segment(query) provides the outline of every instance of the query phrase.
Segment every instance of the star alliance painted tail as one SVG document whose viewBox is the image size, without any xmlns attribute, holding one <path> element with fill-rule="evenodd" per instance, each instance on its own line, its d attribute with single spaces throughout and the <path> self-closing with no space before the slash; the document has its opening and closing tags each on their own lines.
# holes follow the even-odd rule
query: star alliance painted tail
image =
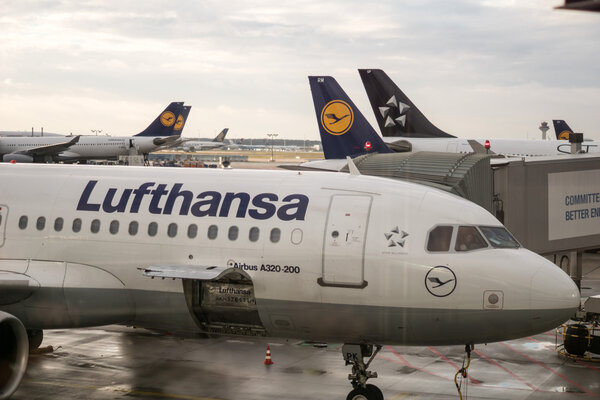
<svg viewBox="0 0 600 400">
<path fill-rule="evenodd" d="M 573 132 L 573 131 L 566 122 L 567 121 L 561 120 L 553 120 L 554 129 L 555 129 L 556 138 L 559 140 L 566 140 L 568 141 L 570 136 Z"/>
<path fill-rule="evenodd" d="M 377 69 L 358 69 L 359 72 L 382 134 L 385 137 L 421 137 L 426 138 L 443 137 L 447 138 L 456 137 L 441 130 L 431 123 L 388 76 L 383 70 Z"/>
<path fill-rule="evenodd" d="M 146 129 L 134 136 L 163 136 L 180 135 L 186 118 L 183 118 L 184 107 L 182 102 L 172 102 L 167 107 Z M 180 129 L 175 130 L 176 127 Z"/>
<path fill-rule="evenodd" d="M 390 153 L 391 151 L 357 108 L 333 77 L 327 76 L 308 76 L 311 90 L 324 153 L 326 159 L 343 159 L 348 156 L 354 157 L 370 153 Z"/>
</svg>

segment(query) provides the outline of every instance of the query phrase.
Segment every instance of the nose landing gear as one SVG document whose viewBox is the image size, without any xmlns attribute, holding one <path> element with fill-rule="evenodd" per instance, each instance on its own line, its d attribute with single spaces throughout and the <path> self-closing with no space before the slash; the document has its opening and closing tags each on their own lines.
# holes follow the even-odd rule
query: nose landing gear
<svg viewBox="0 0 600 400">
<path fill-rule="evenodd" d="M 344 344 L 342 350 L 346 365 L 352 364 L 352 373 L 347 376 L 351 383 L 354 389 L 347 395 L 347 400 L 384 400 L 383 394 L 377 386 L 366 383 L 369 378 L 377 378 L 377 373 L 366 370 L 382 347 L 381 345 L 375 345 L 375 351 L 373 351 L 374 344 Z M 370 357 L 366 364 L 363 357 Z"/>
</svg>

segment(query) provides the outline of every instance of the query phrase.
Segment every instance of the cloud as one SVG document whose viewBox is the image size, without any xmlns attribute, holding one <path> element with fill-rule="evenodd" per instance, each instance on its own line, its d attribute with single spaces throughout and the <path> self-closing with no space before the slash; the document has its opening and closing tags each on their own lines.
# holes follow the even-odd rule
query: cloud
<svg viewBox="0 0 600 400">
<path fill-rule="evenodd" d="M 546 0 L 527 1 L 425 0 L 417 2 L 338 0 L 327 1 L 298 0 L 292 6 L 270 0 L 244 1 L 145 1 L 142 7 L 138 1 L 29 1 L 3 3 L 0 37 L 0 75 L 11 90 L 2 92 L 4 129 L 19 128 L 25 119 L 55 126 L 57 131 L 88 131 L 91 125 L 122 135 L 141 129 L 149 115 L 175 99 L 194 105 L 187 129 L 190 133 L 212 132 L 230 124 L 232 137 L 260 137 L 276 129 L 283 137 L 319 138 L 306 75 L 314 74 L 334 75 L 370 120 L 374 122 L 356 68 L 383 68 L 411 96 L 417 97 L 424 112 L 444 130 L 471 135 L 484 131 L 494 135 L 518 137 L 525 129 L 503 127 L 508 116 L 516 123 L 536 127 L 540 119 L 552 119 L 560 102 L 563 118 L 581 121 L 582 130 L 593 131 L 600 121 L 596 113 L 600 100 L 600 84 L 596 73 L 600 60 L 596 40 L 600 33 L 597 15 L 553 10 Z M 114 113 L 115 104 L 136 112 Z"/>
</svg>

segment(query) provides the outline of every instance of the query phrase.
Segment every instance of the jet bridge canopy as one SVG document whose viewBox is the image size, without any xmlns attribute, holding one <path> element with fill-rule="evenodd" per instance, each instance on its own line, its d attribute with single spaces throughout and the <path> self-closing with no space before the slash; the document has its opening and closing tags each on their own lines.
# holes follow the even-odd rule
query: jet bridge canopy
<svg viewBox="0 0 600 400">
<path fill-rule="evenodd" d="M 426 152 L 409 153 L 369 154 L 355 158 L 354 163 L 360 172 L 365 175 L 372 175 L 407 180 L 436 187 L 463 197 L 483 207 L 492 212 L 492 192 L 493 188 L 492 173 L 490 166 L 490 155 L 477 153 L 462 154 L 458 153 Z M 340 170 L 348 173 L 350 169 L 346 166 Z"/>
</svg>

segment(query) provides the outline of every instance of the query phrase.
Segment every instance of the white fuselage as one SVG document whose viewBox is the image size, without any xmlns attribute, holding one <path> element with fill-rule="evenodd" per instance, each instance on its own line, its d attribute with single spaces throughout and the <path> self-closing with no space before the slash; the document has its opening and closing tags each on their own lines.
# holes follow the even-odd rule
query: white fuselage
<svg viewBox="0 0 600 400">
<path fill-rule="evenodd" d="M 154 136 L 141 136 L 121 137 L 99 136 L 81 136 L 78 142 L 66 150 L 53 157 L 55 161 L 66 161 L 80 159 L 86 160 L 93 159 L 115 159 L 122 155 L 129 155 L 131 150 L 135 150 L 138 153 L 147 153 L 155 150 L 160 146 L 156 146 L 153 141 L 158 137 Z M 10 137 L 0 138 L 0 156 L 7 154 L 28 150 L 34 148 L 51 145 L 64 142 L 69 140 L 73 137 L 65 136 L 54 136 L 50 137 Z"/>
<path fill-rule="evenodd" d="M 560 140 L 530 140 L 508 139 L 488 139 L 490 143 L 490 152 L 508 156 L 549 156 L 567 154 L 571 154 L 571 145 L 568 141 Z M 424 151 L 470 153 L 473 149 L 467 139 L 457 138 L 422 138 L 400 137 L 383 137 L 385 143 L 392 143 L 398 141 L 406 141 L 412 144 L 412 151 Z M 591 153 L 600 152 L 600 142 L 594 141 L 587 141 L 582 143 L 582 151 Z M 483 146 L 485 143 L 486 139 L 474 139 Z"/>
<path fill-rule="evenodd" d="M 4 305 L 0 309 L 16 316 L 28 327 L 36 329 L 61 328 L 119 323 L 182 333 L 215 332 L 268 335 L 328 341 L 413 344 L 456 344 L 490 342 L 529 335 L 557 326 L 569 317 L 580 303 L 577 288 L 566 274 L 549 261 L 525 249 L 487 247 L 475 251 L 427 251 L 428 234 L 437 225 L 457 226 L 502 226 L 490 213 L 464 199 L 421 185 L 374 177 L 322 172 L 227 170 L 191 170 L 161 168 L 6 164 L 0 166 L 0 270 L 5 280 L 29 281 L 30 294 Z M 139 270 L 152 267 L 184 273 L 200 268 L 227 268 L 227 278 L 212 282 L 190 279 L 150 279 Z"/>
</svg>

